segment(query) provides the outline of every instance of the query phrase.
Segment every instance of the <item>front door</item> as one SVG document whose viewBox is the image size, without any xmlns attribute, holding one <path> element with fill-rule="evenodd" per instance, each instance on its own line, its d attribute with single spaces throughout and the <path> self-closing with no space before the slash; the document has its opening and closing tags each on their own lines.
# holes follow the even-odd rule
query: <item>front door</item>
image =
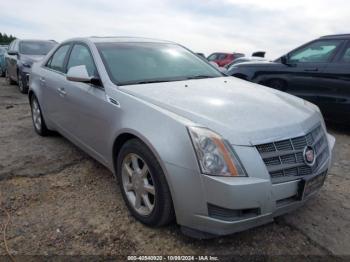
<svg viewBox="0 0 350 262">
<path fill-rule="evenodd" d="M 287 89 L 286 91 L 293 94 L 317 104 L 317 98 L 322 91 L 321 87 L 324 80 L 324 71 L 327 66 L 332 60 L 344 42 L 343 40 L 324 40 L 320 39 L 307 44 L 293 51 L 288 55 L 289 73 L 289 79 Z"/>
<path fill-rule="evenodd" d="M 107 102 L 107 98 L 103 87 L 86 83 L 76 82 L 64 80 L 64 91 L 65 93 L 63 107 L 64 105 L 64 116 L 61 124 L 67 131 L 70 137 L 101 161 L 105 162 L 104 155 L 108 155 L 106 151 L 110 148 L 107 142 L 110 136 L 109 132 L 113 129 L 109 127 L 111 121 L 109 121 L 111 116 L 107 116 L 108 109 L 111 105 Z M 98 73 L 92 56 L 88 46 L 80 43 L 74 43 L 67 65 L 67 73 L 71 67 L 84 65 L 90 77 L 98 77 Z"/>
<path fill-rule="evenodd" d="M 324 74 L 323 81 L 321 85 L 319 94 L 316 99 L 316 102 L 324 113 L 327 118 L 337 121 L 342 122 L 345 120 L 350 123 L 350 41 L 339 53 L 332 62 L 328 64 L 324 70 Z"/>
</svg>

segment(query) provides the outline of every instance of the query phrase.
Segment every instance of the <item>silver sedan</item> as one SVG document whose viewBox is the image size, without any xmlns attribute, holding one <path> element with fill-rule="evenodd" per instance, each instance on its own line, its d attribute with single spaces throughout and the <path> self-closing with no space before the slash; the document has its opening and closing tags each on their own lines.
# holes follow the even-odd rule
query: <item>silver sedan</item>
<svg viewBox="0 0 350 262">
<path fill-rule="evenodd" d="M 35 131 L 42 136 L 49 135 L 53 130 L 60 133 L 111 170 L 118 180 L 124 200 L 131 213 L 141 222 L 150 226 L 166 225 L 175 219 L 185 233 L 194 237 L 203 238 L 233 233 L 272 221 L 274 217 L 299 207 L 320 189 L 326 177 L 334 144 L 334 138 L 327 133 L 321 113 L 316 106 L 303 100 L 281 92 L 231 77 L 226 77 L 215 68 L 184 47 L 171 42 L 137 38 L 93 38 L 70 39 L 62 43 L 49 53 L 44 60 L 33 65 L 30 80 L 29 97 Z"/>
</svg>

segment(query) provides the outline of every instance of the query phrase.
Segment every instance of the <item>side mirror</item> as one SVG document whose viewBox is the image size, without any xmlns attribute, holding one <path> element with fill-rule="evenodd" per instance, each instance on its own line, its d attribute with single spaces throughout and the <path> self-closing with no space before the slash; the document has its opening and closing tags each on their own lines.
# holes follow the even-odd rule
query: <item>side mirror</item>
<svg viewBox="0 0 350 262">
<path fill-rule="evenodd" d="M 9 56 L 10 55 L 18 55 L 18 52 L 13 50 L 7 52 Z"/>
<path fill-rule="evenodd" d="M 289 56 L 285 55 L 281 57 L 280 60 L 282 64 L 287 65 L 288 65 L 288 57 Z"/>
<path fill-rule="evenodd" d="M 75 82 L 91 83 L 91 77 L 89 76 L 85 65 L 79 65 L 81 66 L 76 66 L 72 67 L 68 70 L 67 77 L 66 75 L 67 80 Z"/>
<path fill-rule="evenodd" d="M 99 78 L 95 77 L 91 77 L 89 76 L 85 65 L 81 65 L 79 66 L 75 66 L 70 68 L 67 73 L 66 79 L 70 81 L 77 82 L 86 83 L 90 83 L 94 85 L 101 86 L 102 86 L 101 80 Z"/>
</svg>

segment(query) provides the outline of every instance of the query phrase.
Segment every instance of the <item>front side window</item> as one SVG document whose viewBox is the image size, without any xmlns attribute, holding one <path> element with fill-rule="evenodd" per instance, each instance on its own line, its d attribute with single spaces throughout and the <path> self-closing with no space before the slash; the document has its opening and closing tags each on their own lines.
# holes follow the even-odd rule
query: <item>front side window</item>
<svg viewBox="0 0 350 262">
<path fill-rule="evenodd" d="M 46 55 L 55 45 L 55 43 L 50 41 L 21 41 L 19 45 L 19 52 L 20 54 L 29 55 Z"/>
<path fill-rule="evenodd" d="M 49 60 L 46 66 L 52 69 L 60 72 L 64 72 L 65 71 L 64 68 L 65 58 L 70 47 L 69 43 L 58 48 L 51 58 Z"/>
<path fill-rule="evenodd" d="M 92 76 L 96 76 L 97 74 L 96 68 L 92 57 L 87 47 L 83 45 L 79 44 L 75 44 L 70 55 L 70 56 L 67 67 L 67 71 L 72 67 L 76 66 L 85 65 L 86 68 L 89 76 L 92 77 Z"/>
<path fill-rule="evenodd" d="M 291 53 L 289 58 L 291 62 L 301 62 L 299 63 L 306 62 L 327 62 L 331 59 L 335 52 L 337 48 L 342 42 L 342 40 L 320 40 L 311 43 Z"/>
<path fill-rule="evenodd" d="M 118 42 L 113 43 L 98 43 L 96 44 L 108 73 L 112 81 L 118 85 L 135 84 L 140 84 L 154 82 L 158 82 L 177 81 L 189 79 L 199 78 L 222 77 L 221 73 L 202 59 L 179 45 L 167 43 L 150 43 L 130 42 L 126 43 Z"/>
<path fill-rule="evenodd" d="M 350 63 L 350 46 L 348 46 L 345 51 L 341 59 L 341 61 L 346 63 Z"/>
</svg>

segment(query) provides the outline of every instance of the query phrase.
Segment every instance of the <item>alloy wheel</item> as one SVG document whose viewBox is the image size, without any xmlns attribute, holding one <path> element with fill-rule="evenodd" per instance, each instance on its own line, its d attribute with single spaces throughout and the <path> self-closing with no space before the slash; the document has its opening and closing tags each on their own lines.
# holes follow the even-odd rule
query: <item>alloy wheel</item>
<svg viewBox="0 0 350 262">
<path fill-rule="evenodd" d="M 122 180 L 123 188 L 126 194 L 128 200 L 130 204 L 137 213 L 143 216 L 147 216 L 151 214 L 154 208 L 156 199 L 155 194 L 154 180 L 148 166 L 144 160 L 138 155 L 134 153 L 129 153 L 131 154 L 126 155 L 122 163 Z"/>
<path fill-rule="evenodd" d="M 32 112 L 32 116 L 34 125 L 36 129 L 40 132 L 42 128 L 42 121 L 40 108 L 38 103 L 36 99 L 33 99 L 32 102 L 32 108 L 31 106 Z"/>
</svg>

